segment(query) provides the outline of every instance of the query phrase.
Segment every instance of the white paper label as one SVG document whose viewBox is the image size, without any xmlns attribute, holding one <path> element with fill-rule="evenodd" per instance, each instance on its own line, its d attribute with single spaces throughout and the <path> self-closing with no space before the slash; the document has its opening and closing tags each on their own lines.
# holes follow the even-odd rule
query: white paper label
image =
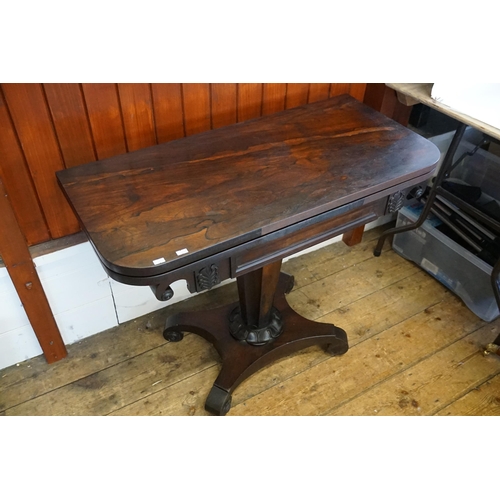
<svg viewBox="0 0 500 500">
<path fill-rule="evenodd" d="M 421 262 L 421 267 L 434 275 L 438 275 L 439 270 L 438 266 L 435 265 L 425 258 L 423 258 Z"/>
<path fill-rule="evenodd" d="M 178 256 L 183 255 L 189 252 L 188 251 L 185 247 L 184 249 L 183 249 L 176 251 L 176 253 Z"/>
<path fill-rule="evenodd" d="M 164 258 L 158 258 L 160 259 L 153 260 L 153 264 L 156 265 L 158 265 L 166 262 Z"/>
</svg>

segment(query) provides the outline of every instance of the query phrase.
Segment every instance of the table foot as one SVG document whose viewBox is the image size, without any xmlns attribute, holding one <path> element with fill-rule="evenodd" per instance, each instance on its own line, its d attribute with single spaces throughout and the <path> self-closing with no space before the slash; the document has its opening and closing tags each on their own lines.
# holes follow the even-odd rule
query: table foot
<svg viewBox="0 0 500 500">
<path fill-rule="evenodd" d="M 281 272 L 273 304 L 280 313 L 283 321 L 283 330 L 281 335 L 262 345 L 253 345 L 233 337 L 230 332 L 230 315 L 238 304 L 237 302 L 211 310 L 179 313 L 167 319 L 164 335 L 174 332 L 189 332 L 197 334 L 211 342 L 221 357 L 222 367 L 206 402 L 206 410 L 217 415 L 224 415 L 229 411 L 231 403 L 231 394 L 241 382 L 259 370 L 280 358 L 314 345 L 323 346 L 330 355 L 343 355 L 348 349 L 348 342 L 346 332 L 332 324 L 320 323 L 306 319 L 294 311 L 286 301 L 285 292 L 290 290 L 291 276 Z"/>
<path fill-rule="evenodd" d="M 219 386 L 214 385 L 211 390 L 206 400 L 205 405 L 205 409 L 209 412 L 215 415 L 219 416 L 223 416 L 230 410 L 232 397 L 230 393 L 225 390 L 218 387 Z"/>
<path fill-rule="evenodd" d="M 178 342 L 182 340 L 184 336 L 183 332 L 176 330 L 169 330 L 165 329 L 163 333 L 164 339 L 170 342 Z"/>
</svg>

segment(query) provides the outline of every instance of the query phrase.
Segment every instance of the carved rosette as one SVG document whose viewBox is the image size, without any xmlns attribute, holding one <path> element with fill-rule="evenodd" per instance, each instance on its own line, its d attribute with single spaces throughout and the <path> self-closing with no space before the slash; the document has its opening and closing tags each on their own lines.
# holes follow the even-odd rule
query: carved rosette
<svg viewBox="0 0 500 500">
<path fill-rule="evenodd" d="M 219 275 L 218 268 L 214 263 L 209 267 L 203 267 L 200 271 L 196 273 L 196 282 L 198 291 L 207 290 L 220 283 L 220 279 Z"/>
<path fill-rule="evenodd" d="M 263 345 L 278 337 L 283 331 L 284 322 L 283 321 L 282 316 L 278 309 L 273 307 L 271 313 L 271 318 L 267 326 L 260 328 L 253 328 L 245 324 L 242 318 L 240 307 L 238 306 L 229 314 L 229 329 L 232 336 L 238 340 L 243 340 L 252 345 Z"/>
<path fill-rule="evenodd" d="M 399 211 L 403 206 L 405 198 L 404 194 L 400 191 L 397 191 L 390 196 L 388 202 L 388 211 L 389 213 L 393 213 Z"/>
</svg>

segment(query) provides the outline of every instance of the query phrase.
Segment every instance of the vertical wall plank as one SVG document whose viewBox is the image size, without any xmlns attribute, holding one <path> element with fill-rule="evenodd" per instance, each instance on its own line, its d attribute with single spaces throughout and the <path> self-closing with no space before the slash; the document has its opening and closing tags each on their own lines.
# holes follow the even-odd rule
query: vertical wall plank
<svg viewBox="0 0 500 500">
<path fill-rule="evenodd" d="M 152 86 L 154 117 L 155 117 L 156 132 L 158 143 L 162 143 L 179 138 L 185 137 L 182 101 L 181 84 L 174 83 L 164 84 L 154 83 Z"/>
<path fill-rule="evenodd" d="M 350 92 L 351 84 L 349 83 L 331 83 L 330 86 L 330 97 L 332 97 L 348 93 Z"/>
<path fill-rule="evenodd" d="M 127 152 L 122 119 L 116 84 L 87 84 L 82 85 L 85 100 L 88 112 L 93 137 L 98 159 L 103 159 Z"/>
<path fill-rule="evenodd" d="M 308 103 L 309 83 L 288 83 L 287 85 L 286 106 L 285 104 L 286 109 L 292 108 Z"/>
<path fill-rule="evenodd" d="M 217 83 L 211 85 L 212 111 L 212 127 L 217 128 L 235 123 L 237 120 L 237 85 L 233 83 Z"/>
<path fill-rule="evenodd" d="M 263 96 L 262 115 L 266 115 L 281 111 L 285 109 L 286 83 L 264 83 L 263 86 Z"/>
<path fill-rule="evenodd" d="M 11 203 L 17 219 L 29 245 L 40 243 L 49 240 L 50 236 L 28 168 L 5 103 L 2 92 L 0 92 L 0 175 L 4 180 L 6 189 L 10 196 Z"/>
<path fill-rule="evenodd" d="M 408 123 L 412 107 L 400 103 L 394 90 L 381 83 L 372 83 L 366 85 L 366 91 L 364 97 L 364 103 L 378 111 L 406 126 Z"/>
<path fill-rule="evenodd" d="M 311 83 L 309 91 L 309 98 L 308 102 L 311 103 L 318 101 L 324 100 L 329 98 L 330 87 L 330 83 Z"/>
<path fill-rule="evenodd" d="M 386 86 L 385 87 L 384 98 L 380 110 L 381 114 L 382 113 L 403 125 L 406 126 L 408 125 L 410 114 L 411 114 L 412 106 L 407 106 L 403 104 L 398 100 L 396 91 Z"/>
<path fill-rule="evenodd" d="M 404 126 L 408 126 L 409 120 L 413 106 L 407 106 L 403 104 L 398 101 L 396 96 L 397 101 L 394 109 L 392 119 Z"/>
<path fill-rule="evenodd" d="M 44 84 L 44 87 L 60 147 L 66 167 L 71 167 L 97 160 L 93 146 L 90 128 L 86 113 L 82 92 L 79 84 L 53 84 Z"/>
<path fill-rule="evenodd" d="M 182 84 L 185 126 L 186 136 L 191 135 L 211 129 L 210 88 L 210 84 L 190 84 Z"/>
<path fill-rule="evenodd" d="M 53 124 L 41 84 L 3 84 L 2 88 L 14 124 L 41 203 L 51 236 L 56 238 L 79 231 L 79 224 L 57 183 L 55 172 L 64 168 L 64 164 L 62 159 Z"/>
<path fill-rule="evenodd" d="M 396 94 L 394 90 L 384 86 L 384 97 L 379 111 L 389 117 L 393 118 L 396 107 L 397 102 L 398 102 Z"/>
<path fill-rule="evenodd" d="M 124 124 L 128 151 L 132 151 L 157 144 L 153 115 L 153 111 L 151 91 L 150 85 L 146 83 L 119 83 L 118 87 L 123 120 Z"/>
<path fill-rule="evenodd" d="M 351 83 L 350 86 L 350 95 L 355 98 L 361 102 L 363 102 L 367 85 L 366 83 Z"/>
<path fill-rule="evenodd" d="M 262 90 L 263 85 L 259 83 L 240 83 L 238 86 L 238 122 L 240 122 L 261 116 L 262 108 L 263 88 Z"/>
<path fill-rule="evenodd" d="M 384 99 L 386 87 L 384 83 L 372 83 L 367 85 L 365 94 L 364 99 L 364 103 L 376 110 L 380 111 Z"/>
</svg>

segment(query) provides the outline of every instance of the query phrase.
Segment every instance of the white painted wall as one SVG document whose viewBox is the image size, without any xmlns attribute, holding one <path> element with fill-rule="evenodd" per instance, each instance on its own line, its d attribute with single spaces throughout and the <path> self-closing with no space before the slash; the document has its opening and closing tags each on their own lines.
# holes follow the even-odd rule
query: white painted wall
<svg viewBox="0 0 500 500">
<path fill-rule="evenodd" d="M 157 301 L 150 288 L 125 285 L 114 281 L 107 276 L 90 244 L 86 242 L 68 248 L 35 258 L 34 262 L 51 308 L 65 344 L 69 345 L 82 339 L 189 297 L 185 281 L 180 281 L 173 284 L 174 296 L 168 303 Z M 5 268 L 0 268 L 0 369 L 40 355 L 42 351 L 12 282 Z M 289 257 L 293 258 L 340 240 L 339 236 Z M 391 213 L 368 225 L 367 229 L 386 223 L 395 218 Z"/>
</svg>

